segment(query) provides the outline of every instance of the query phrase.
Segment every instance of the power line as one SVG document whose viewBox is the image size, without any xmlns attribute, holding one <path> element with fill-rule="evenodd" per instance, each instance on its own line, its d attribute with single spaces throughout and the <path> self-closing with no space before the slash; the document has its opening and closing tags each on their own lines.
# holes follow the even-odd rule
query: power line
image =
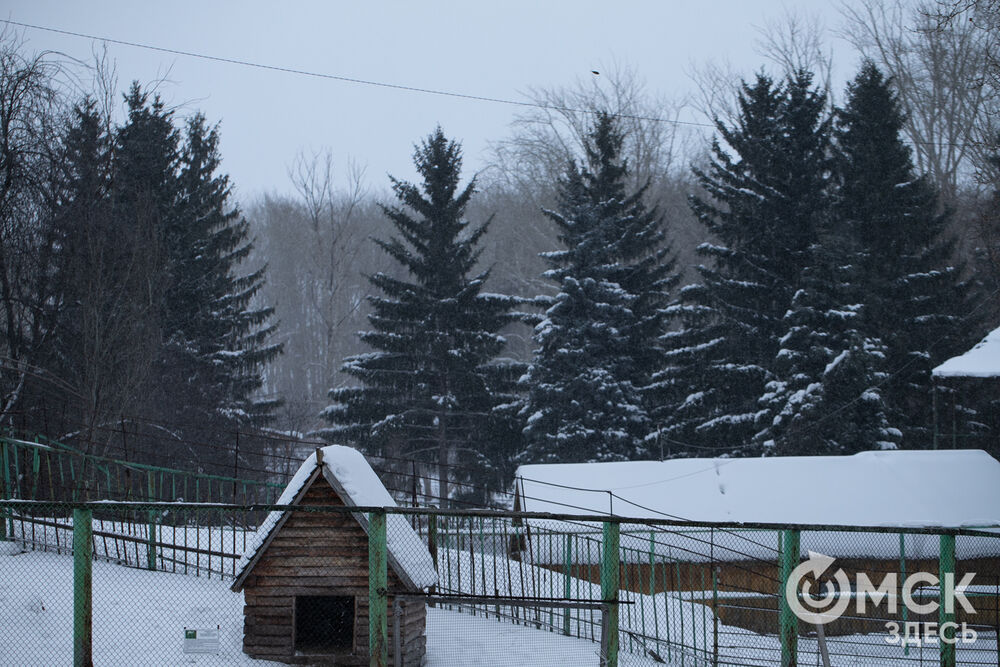
<svg viewBox="0 0 1000 667">
<path fill-rule="evenodd" d="M 210 55 L 196 52 L 95 35 L 6 19 L 0 19 L 0 23 L 41 31 L 99 41 L 158 52 L 259 69 L 369 86 L 462 99 L 514 106 L 572 113 L 596 115 L 598 110 L 581 108 L 465 93 L 385 82 L 249 61 L 237 58 Z M 688 121 L 636 114 L 614 113 L 613 117 L 626 119 L 712 129 L 718 128 L 715 123 Z M 913 145 L 956 147 L 985 146 L 987 142 L 977 141 L 953 142 L 945 141 L 926 141 L 910 140 Z"/>
<path fill-rule="evenodd" d="M 8 19 L 0 19 L 0 22 L 19 27 L 88 39 L 153 51 L 217 62 L 322 79 L 390 89 L 477 101 L 574 113 L 597 114 L 597 110 L 571 107 L 480 95 L 398 84 L 261 63 L 234 58 L 218 56 L 118 39 L 21 22 Z M 640 115 L 619 113 L 611 115 L 620 118 L 698 127 L 714 128 L 715 124 Z"/>
</svg>

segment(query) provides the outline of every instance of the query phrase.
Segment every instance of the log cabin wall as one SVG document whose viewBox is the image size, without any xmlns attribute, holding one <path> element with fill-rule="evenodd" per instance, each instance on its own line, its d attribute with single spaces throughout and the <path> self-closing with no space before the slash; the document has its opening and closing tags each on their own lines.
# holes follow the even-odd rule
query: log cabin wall
<svg viewBox="0 0 1000 667">
<path fill-rule="evenodd" d="M 631 563 L 620 563 L 620 588 L 643 594 L 711 590 L 714 570 L 719 592 L 748 592 L 774 594 L 779 586 L 779 568 L 777 562 L 746 560 L 748 561 L 689 562 Z M 836 558 L 836 567 L 844 570 L 853 582 L 861 571 L 868 575 L 875 585 L 879 585 L 886 573 L 900 573 L 900 560 L 894 559 Z M 956 561 L 956 581 L 967 573 L 975 573 L 974 585 L 1000 586 L 1000 558 L 970 558 Z M 596 584 L 600 584 L 600 564 L 571 564 L 570 576 Z M 906 559 L 907 576 L 920 571 L 938 575 L 938 559 Z M 561 574 L 565 572 L 564 564 L 535 563 L 537 566 Z"/>
<path fill-rule="evenodd" d="M 274 537 L 244 583 L 244 652 L 254 658 L 273 660 L 293 664 L 367 665 L 369 661 L 368 621 L 368 537 L 356 519 L 350 513 L 310 512 L 293 511 Z M 352 637 L 341 639 L 351 645 L 331 653 L 305 653 L 296 650 L 296 596 L 348 596 L 354 598 L 354 619 Z M 426 608 L 421 601 L 404 602 L 401 623 L 404 666 L 419 665 L 425 652 Z M 321 475 L 305 493 L 299 505 L 343 505 L 342 501 Z M 391 642 L 394 593 L 408 592 L 401 580 L 390 565 L 388 573 L 390 636 Z M 390 648 L 390 664 L 394 664 L 394 657 Z"/>
<path fill-rule="evenodd" d="M 777 563 L 747 560 L 743 561 L 706 563 L 702 562 L 642 563 L 620 563 L 620 588 L 638 593 L 705 593 L 688 598 L 694 603 L 714 607 L 712 595 L 712 577 L 714 571 L 720 596 L 718 615 L 722 623 L 763 634 L 775 634 L 777 630 L 780 573 Z M 957 609 L 958 622 L 998 627 L 1000 623 L 1000 608 L 997 601 L 1000 594 L 1000 558 L 988 557 L 957 560 L 956 565 L 956 582 L 967 573 L 974 573 L 973 585 L 994 588 L 999 595 L 968 598 L 976 613 L 971 615 Z M 868 603 L 865 614 L 858 614 L 852 605 L 850 613 L 826 626 L 827 636 L 885 632 L 885 620 L 903 621 L 901 606 L 894 615 L 888 612 L 888 601 L 877 604 Z M 898 585 L 902 585 L 899 559 L 838 558 L 835 565 L 847 573 L 851 581 L 856 581 L 858 573 L 865 573 L 877 587 L 887 573 L 896 573 Z M 600 565 L 573 564 L 569 575 L 600 585 Z M 908 576 L 918 571 L 938 575 L 938 559 L 915 559 L 906 560 L 906 572 Z M 920 617 L 910 612 L 908 620 L 938 621 L 937 612 Z M 565 573 L 565 566 L 558 564 L 537 564 L 559 574 Z M 800 634 L 807 635 L 813 627 L 800 622 Z"/>
</svg>

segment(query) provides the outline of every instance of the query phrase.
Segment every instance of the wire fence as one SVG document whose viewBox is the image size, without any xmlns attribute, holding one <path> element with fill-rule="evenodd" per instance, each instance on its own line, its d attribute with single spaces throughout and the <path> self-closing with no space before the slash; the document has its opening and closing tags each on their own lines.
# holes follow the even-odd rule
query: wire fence
<svg viewBox="0 0 1000 667">
<path fill-rule="evenodd" d="M 346 507 L 327 491 L 292 506 L 262 504 L 0 501 L 0 664 L 46 665 L 72 662 L 80 614 L 81 569 L 91 568 L 92 660 L 99 665 L 173 664 L 190 660 L 208 664 L 248 664 L 253 660 L 300 662 L 337 654 L 337 664 L 368 664 L 373 649 L 386 651 L 388 664 L 464 665 L 597 664 L 646 665 L 822 665 L 824 651 L 832 665 L 997 665 L 1000 615 L 1000 536 L 984 530 L 913 530 L 807 526 L 692 524 L 680 521 L 493 511 Z M 378 513 L 384 512 L 382 580 L 375 560 Z"/>
<path fill-rule="evenodd" d="M 32 433 L 0 433 L 0 497 L 74 503 L 94 498 L 150 502 L 173 501 L 249 504 L 272 504 L 307 454 L 327 443 L 267 432 L 224 432 L 226 440 L 212 443 L 175 439 L 164 429 L 133 431 L 124 423 L 90 429 L 104 436 L 87 438 L 78 432 L 67 442 Z M 410 506 L 439 506 L 511 508 L 513 497 L 499 481 L 487 487 L 472 480 L 477 469 L 451 464 L 442 465 L 410 458 L 387 455 L 366 458 L 399 504 Z M 180 446 L 197 453 L 187 458 L 198 462 L 197 466 L 186 470 L 159 461 L 163 452 Z M 448 475 L 448 485 L 456 494 L 477 497 L 479 501 L 451 497 L 446 504 L 439 496 L 442 470 Z M 168 461 L 186 460 L 182 457 L 167 457 Z"/>
</svg>

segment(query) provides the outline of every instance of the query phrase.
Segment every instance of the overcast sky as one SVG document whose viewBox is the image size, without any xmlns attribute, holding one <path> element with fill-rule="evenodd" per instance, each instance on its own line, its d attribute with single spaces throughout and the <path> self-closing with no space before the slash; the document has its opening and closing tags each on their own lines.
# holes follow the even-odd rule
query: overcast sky
<svg viewBox="0 0 1000 667">
<path fill-rule="evenodd" d="M 0 0 L 0 16 L 14 21 L 184 51 L 332 75 L 486 97 L 523 100 L 529 88 L 568 86 L 619 65 L 634 68 L 645 80 L 651 94 L 677 98 L 692 89 L 688 73 L 692 64 L 728 59 L 749 75 L 765 62 L 754 50 L 756 27 L 781 18 L 786 5 L 776 0 L 549 1 L 493 2 L 462 1 L 226 2 L 175 0 L 160 3 L 125 1 Z M 221 121 L 223 163 L 243 201 L 263 191 L 290 192 L 287 168 L 297 152 L 330 148 L 341 170 L 349 157 L 366 166 L 367 182 L 379 189 L 387 184 L 386 173 L 412 180 L 411 147 L 440 123 L 447 135 L 463 142 L 467 174 L 483 166 L 489 142 L 504 138 L 518 107 L 262 70 L 109 43 L 123 89 L 133 78 L 145 83 L 166 76 L 158 91 L 182 116 L 201 109 L 211 122 Z M 54 50 L 87 61 L 97 41 L 26 28 L 29 50 Z M 835 8 L 826 0 L 801 0 L 789 5 L 815 13 L 832 29 L 841 23 Z M 837 72 L 846 78 L 858 62 L 853 53 L 840 46 Z"/>
</svg>

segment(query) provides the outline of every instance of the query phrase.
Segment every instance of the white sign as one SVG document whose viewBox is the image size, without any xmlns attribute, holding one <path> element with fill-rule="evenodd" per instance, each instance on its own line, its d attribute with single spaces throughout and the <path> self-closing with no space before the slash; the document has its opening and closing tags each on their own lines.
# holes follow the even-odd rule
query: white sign
<svg viewBox="0 0 1000 667">
<path fill-rule="evenodd" d="M 186 654 L 218 654 L 220 651 L 219 630 L 218 625 L 216 629 L 206 628 L 184 628 L 184 633 L 183 652 Z"/>
</svg>

